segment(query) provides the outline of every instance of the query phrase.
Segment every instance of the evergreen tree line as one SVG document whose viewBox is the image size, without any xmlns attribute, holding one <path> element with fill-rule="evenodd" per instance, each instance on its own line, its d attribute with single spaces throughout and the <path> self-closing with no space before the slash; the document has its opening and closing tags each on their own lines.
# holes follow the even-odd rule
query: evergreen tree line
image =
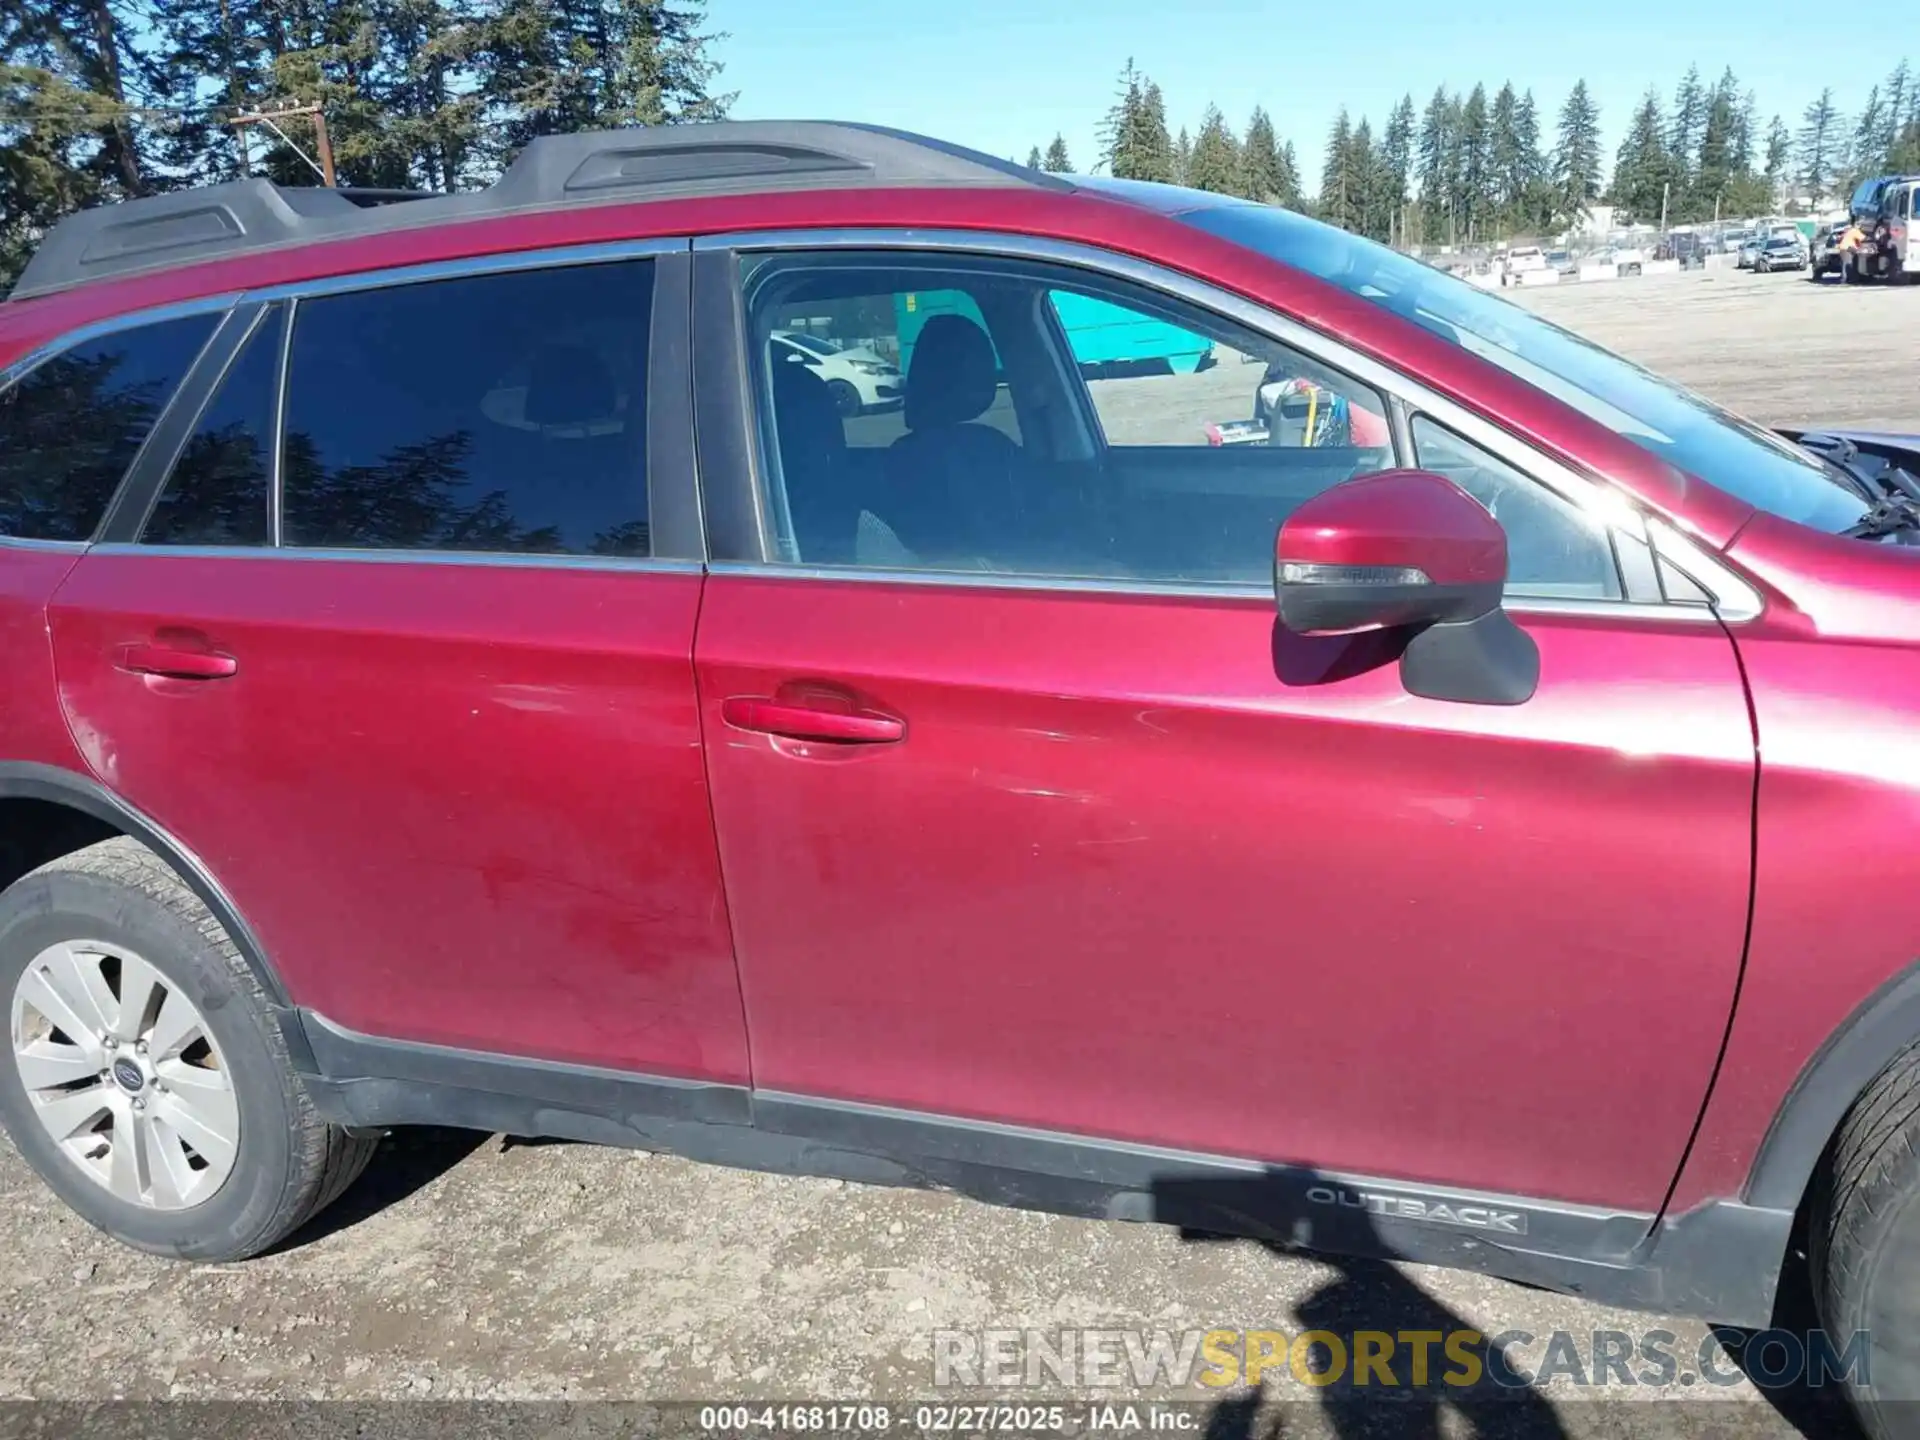
<svg viewBox="0 0 1920 1440">
<path fill-rule="evenodd" d="M 295 105 L 323 105 L 339 184 L 453 190 L 487 184 L 528 140 L 554 132 L 721 117 L 734 97 L 715 91 L 717 35 L 705 31 L 705 0 L 35 0 L 0 8 L 0 289 L 9 282 L 49 224 L 78 207 L 253 173 L 287 184 L 317 184 L 313 125 L 300 117 L 277 122 L 286 139 L 257 124 L 242 133 L 229 122 L 239 115 Z"/>
<path fill-rule="evenodd" d="M 1300 209 L 1371 238 L 1404 245 L 1465 243 L 1553 233 L 1604 201 L 1635 221 L 1673 224 L 1756 215 L 1790 204 L 1831 205 L 1863 177 L 1890 170 L 1920 171 L 1920 84 L 1903 59 L 1851 120 L 1841 114 L 1829 87 L 1792 128 L 1777 114 L 1762 130 L 1755 97 L 1728 68 L 1710 85 L 1691 67 L 1667 103 L 1651 89 L 1634 111 L 1608 177 L 1601 144 L 1601 112 L 1584 80 L 1577 82 L 1553 115 L 1544 117 L 1533 93 L 1504 82 L 1490 97 L 1484 83 L 1463 94 L 1440 86 L 1420 109 L 1410 93 L 1395 105 L 1380 128 L 1342 107 L 1332 123 L 1316 195 L 1306 197 L 1293 144 L 1278 137 L 1265 111 L 1256 107 L 1243 134 L 1234 133 L 1216 106 L 1207 106 L 1197 134 L 1171 134 L 1161 89 L 1129 61 L 1101 130 L 1101 164 L 1117 177 L 1171 182 Z M 1028 161 L 1039 169 L 1068 170 L 1065 145 L 1058 136 L 1044 157 L 1037 148 Z"/>
</svg>

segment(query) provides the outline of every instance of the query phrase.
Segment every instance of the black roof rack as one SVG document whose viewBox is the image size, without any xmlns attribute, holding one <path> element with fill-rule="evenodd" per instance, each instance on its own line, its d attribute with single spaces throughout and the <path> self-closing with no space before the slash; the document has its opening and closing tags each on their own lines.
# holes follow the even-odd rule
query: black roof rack
<svg viewBox="0 0 1920 1440">
<path fill-rule="evenodd" d="M 547 137 L 530 142 L 496 183 L 483 191 L 452 195 L 280 187 L 262 179 L 236 181 L 89 209 L 52 226 L 11 292 L 14 299 L 30 298 L 100 279 L 333 239 L 525 212 L 666 198 L 865 186 L 1019 186 L 1068 190 L 1072 183 L 998 158 L 907 132 L 852 123 L 751 121 L 640 128 Z"/>
</svg>

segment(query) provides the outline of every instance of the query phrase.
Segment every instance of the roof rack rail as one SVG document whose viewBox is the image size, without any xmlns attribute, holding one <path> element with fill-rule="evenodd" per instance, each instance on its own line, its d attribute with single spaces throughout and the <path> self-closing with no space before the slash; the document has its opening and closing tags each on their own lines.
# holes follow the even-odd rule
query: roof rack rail
<svg viewBox="0 0 1920 1440">
<path fill-rule="evenodd" d="M 263 179 L 247 179 L 98 207 L 69 216 L 51 228 L 12 290 L 12 298 L 26 299 L 106 278 L 384 231 L 586 205 L 770 191 L 877 186 L 1009 186 L 1069 190 L 1072 182 L 975 151 L 887 127 L 823 121 L 721 121 L 543 137 L 528 144 L 496 183 L 482 191 L 445 195 L 403 191 L 278 187 Z"/>
</svg>

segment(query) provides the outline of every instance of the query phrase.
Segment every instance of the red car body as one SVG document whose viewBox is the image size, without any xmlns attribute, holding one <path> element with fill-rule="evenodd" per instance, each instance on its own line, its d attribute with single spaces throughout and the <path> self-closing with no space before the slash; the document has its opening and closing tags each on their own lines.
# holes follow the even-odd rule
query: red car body
<svg viewBox="0 0 1920 1440">
<path fill-rule="evenodd" d="M 840 580 L 755 565 L 709 534 L 705 555 L 626 569 L 201 553 L 0 543 L 0 823 L 68 804 L 162 845 L 270 974 L 317 1090 L 343 1119 L 525 1125 L 730 1158 L 901 1179 L 866 1155 L 907 1156 L 905 1176 L 999 1194 L 983 1173 L 1044 1172 L 1051 1202 L 1113 1215 L 1174 1214 L 1183 1184 L 1251 1229 L 1279 1228 L 1231 1189 L 1299 1172 L 1370 1217 L 1378 1247 L 1615 1298 L 1762 1321 L 1808 1176 L 1850 1098 L 1913 1032 L 1920 915 L 1907 898 L 1920 766 L 1920 562 L 1910 550 L 1814 532 L 1685 474 L 1569 404 L 1387 310 L 1117 191 L 1009 187 L 853 187 L 614 204 L 436 225 L 105 280 L 0 306 L 0 366 L 94 323 L 179 303 L 443 261 L 652 239 L 691 243 L 693 362 L 681 450 L 691 484 L 726 462 L 728 417 L 702 372 L 708 258 L 736 235 L 846 231 L 1018 235 L 1145 260 L 1335 340 L 1605 486 L 1752 587 L 1742 619 L 1515 611 L 1539 652 L 1538 690 L 1522 705 L 1452 704 L 1408 695 L 1390 665 L 1324 680 L 1339 645 L 1276 629 L 1271 598 Z M 898 729 L 900 742 L 849 746 L 755 720 L 784 706 Z M 127 645 L 234 658 L 237 673 L 216 683 L 128 669 Z M 1525 1219 L 1425 1225 L 1396 1196 Z M 1330 1216 L 1314 1243 L 1356 1243 Z"/>
</svg>

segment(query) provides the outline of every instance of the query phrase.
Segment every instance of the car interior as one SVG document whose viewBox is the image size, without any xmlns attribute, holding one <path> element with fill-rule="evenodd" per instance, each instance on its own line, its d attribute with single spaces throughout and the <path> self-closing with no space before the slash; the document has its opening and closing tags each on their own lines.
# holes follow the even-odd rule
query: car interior
<svg viewBox="0 0 1920 1440">
<path fill-rule="evenodd" d="M 756 287 L 752 309 L 756 357 L 766 373 L 776 514 L 789 560 L 811 565 L 883 566 L 1196 582 L 1269 583 L 1273 532 L 1297 503 L 1345 477 L 1391 464 L 1391 447 L 1296 443 L 1301 433 L 1276 424 L 1264 444 L 1213 445 L 1206 438 L 1210 421 L 1248 419 L 1265 370 L 1238 357 L 1285 364 L 1282 347 L 1241 332 L 1210 337 L 1234 350 L 1233 374 L 1188 387 L 1194 376 L 1143 375 L 1110 383 L 1161 382 L 1163 412 L 1148 421 L 1153 443 L 1114 443 L 1051 300 L 1060 277 L 976 270 L 906 271 L 835 266 L 778 272 Z M 888 310 L 905 298 L 956 292 L 966 305 L 926 316 L 907 357 L 904 403 L 896 414 L 840 420 L 817 377 L 781 355 L 770 339 L 793 315 L 837 301 L 879 299 Z M 1379 398 L 1342 379 L 1346 399 L 1385 417 Z M 1143 299 L 1131 292 L 1102 292 L 1100 298 L 1141 312 Z M 1169 322 L 1196 331 L 1198 317 L 1183 312 Z"/>
<path fill-rule="evenodd" d="M 1071 272 L 945 260 L 912 264 L 813 256 L 766 262 L 749 279 L 749 322 L 765 414 L 768 487 L 783 560 L 795 564 L 1269 586 L 1275 531 L 1300 502 L 1348 478 L 1396 464 L 1383 396 L 1276 341 L 1136 289 Z M 1604 536 L 1534 482 L 1458 438 L 1427 426 L 1420 457 L 1486 504 L 1509 529 L 1513 584 L 1533 593 L 1607 599 L 1620 595 L 1617 568 Z M 840 417 L 823 383 L 773 338 L 802 317 L 817 327 L 822 312 L 894 317 L 896 332 L 878 340 L 903 349 L 904 403 L 896 411 Z M 1197 374 L 1093 363 L 1077 350 L 1051 297 L 1081 293 L 1214 342 Z M 1220 422 L 1251 421 L 1245 443 L 1210 442 Z M 874 335 L 837 336 L 874 344 Z"/>
</svg>

